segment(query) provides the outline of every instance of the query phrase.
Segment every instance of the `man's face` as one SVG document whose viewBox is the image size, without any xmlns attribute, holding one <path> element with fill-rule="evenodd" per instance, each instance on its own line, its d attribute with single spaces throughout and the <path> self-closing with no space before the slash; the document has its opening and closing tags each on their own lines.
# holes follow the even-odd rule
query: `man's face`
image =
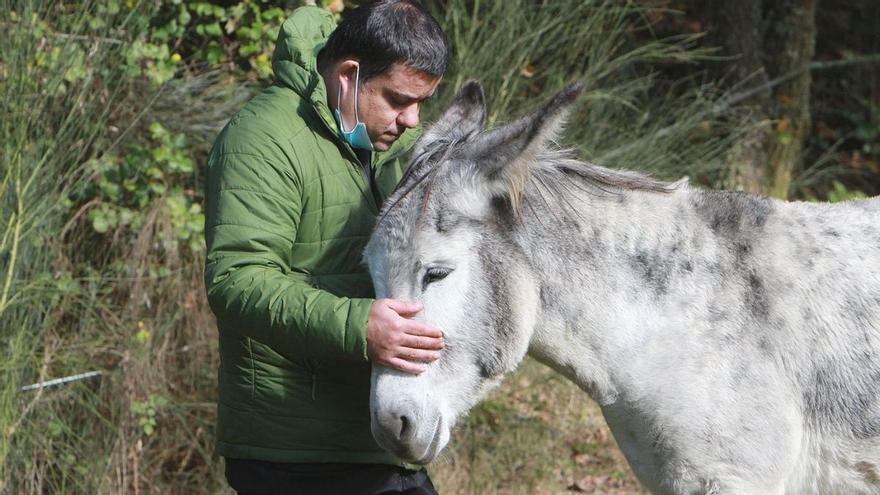
<svg viewBox="0 0 880 495">
<path fill-rule="evenodd" d="M 419 113 L 421 102 L 432 96 L 442 76 L 434 76 L 402 64 L 396 63 L 388 70 L 360 84 L 358 100 L 358 117 L 365 125 L 370 139 L 376 151 L 385 151 L 409 128 L 413 128 L 419 123 Z M 342 108 L 350 107 L 351 103 L 346 102 Z"/>
</svg>

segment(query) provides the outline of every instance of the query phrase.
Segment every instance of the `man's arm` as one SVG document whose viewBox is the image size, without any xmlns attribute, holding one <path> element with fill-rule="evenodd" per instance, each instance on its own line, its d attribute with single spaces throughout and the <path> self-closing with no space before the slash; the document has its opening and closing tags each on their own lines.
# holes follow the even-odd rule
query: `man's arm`
<svg viewBox="0 0 880 495">
<path fill-rule="evenodd" d="M 399 316 L 415 314 L 412 307 L 398 301 L 340 297 L 312 286 L 306 275 L 292 271 L 286 256 L 294 242 L 300 217 L 302 190 L 298 178 L 275 164 L 252 154 L 226 153 L 213 155 L 209 166 L 206 217 L 206 238 L 208 242 L 205 279 L 209 304 L 226 331 L 233 331 L 267 345 L 287 358 L 346 359 L 365 360 L 369 358 L 380 364 L 411 372 L 421 372 L 422 366 L 407 361 L 431 361 L 439 357 L 436 350 L 442 347 L 439 330 Z"/>
</svg>

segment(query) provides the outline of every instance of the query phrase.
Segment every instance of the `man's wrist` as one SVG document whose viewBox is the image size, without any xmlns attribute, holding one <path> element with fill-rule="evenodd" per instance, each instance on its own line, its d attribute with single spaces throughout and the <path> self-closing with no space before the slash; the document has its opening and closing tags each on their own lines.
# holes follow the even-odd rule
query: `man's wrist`
<svg viewBox="0 0 880 495">
<path fill-rule="evenodd" d="M 368 361 L 369 359 L 367 349 L 367 327 L 369 319 L 370 311 L 375 300 L 367 298 L 352 298 L 349 302 L 349 311 L 346 332 L 344 338 L 345 351 L 357 360 Z"/>
</svg>

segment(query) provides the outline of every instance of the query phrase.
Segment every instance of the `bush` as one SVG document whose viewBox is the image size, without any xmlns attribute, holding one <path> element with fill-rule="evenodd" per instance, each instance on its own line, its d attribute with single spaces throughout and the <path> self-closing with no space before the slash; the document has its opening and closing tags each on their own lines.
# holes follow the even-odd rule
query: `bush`
<svg viewBox="0 0 880 495">
<path fill-rule="evenodd" d="M 13 1 L 0 4 L 0 61 L 0 95 L 0 111 L 4 115 L 0 128 L 3 157 L 0 185 L 0 216 L 3 220 L 0 248 L 0 269 L 3 279 L 0 295 L 0 337 L 5 346 L 0 383 L 0 484 L 10 494 L 45 488 L 41 477 L 49 471 L 48 465 L 38 466 L 40 459 L 52 453 L 67 454 L 62 444 L 43 434 L 46 424 L 35 421 L 46 405 L 42 391 L 19 393 L 20 385 L 44 379 L 55 370 L 53 359 L 57 345 L 51 330 L 63 326 L 80 286 L 55 259 L 67 214 L 66 204 L 58 200 L 82 178 L 80 165 L 106 143 L 110 109 L 126 100 L 126 72 L 131 68 L 117 61 L 126 59 L 126 45 L 146 27 L 149 12 L 139 9 L 122 12 L 110 3 L 88 2 L 75 8 L 53 2 Z M 69 474 L 45 485 L 60 488 Z M 63 430 L 57 421 L 49 430 L 60 435 Z M 36 445 L 47 447 L 43 452 L 35 452 Z"/>
<path fill-rule="evenodd" d="M 213 327 L 201 290 L 202 240 L 201 189 L 197 164 L 206 152 L 206 135 L 214 136 L 234 107 L 245 98 L 234 80 L 184 67 L 173 46 L 151 40 L 149 27 L 158 14 L 155 4 L 96 0 L 74 5 L 35 0 L 21 0 L 0 4 L 0 101 L 3 159 L 0 175 L 0 322 L 0 338 L 6 348 L 0 376 L 0 493 L 118 493 L 150 489 L 166 493 L 199 490 L 219 479 L 210 454 L 216 361 Z M 95 369 L 101 374 L 55 387 L 21 390 L 21 386 Z M 180 100 L 192 106 L 194 115 L 181 115 Z M 211 111 L 198 113 L 200 102 L 211 103 Z M 199 90 L 181 99 L 181 92 Z"/>
</svg>

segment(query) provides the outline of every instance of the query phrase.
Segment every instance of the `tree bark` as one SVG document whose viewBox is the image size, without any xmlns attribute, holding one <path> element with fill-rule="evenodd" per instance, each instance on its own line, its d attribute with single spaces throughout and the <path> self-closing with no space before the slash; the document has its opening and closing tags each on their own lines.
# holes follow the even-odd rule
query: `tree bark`
<svg viewBox="0 0 880 495">
<path fill-rule="evenodd" d="M 772 88 L 767 84 L 770 79 L 809 64 L 814 54 L 816 0 L 710 0 L 704 3 L 711 43 L 721 48 L 721 55 L 730 58 L 720 64 L 717 75 L 739 90 L 767 86 L 740 105 L 740 110 L 746 112 L 749 129 L 744 138 L 731 149 L 726 158 L 728 173 L 725 183 L 726 188 L 761 193 L 787 199 L 793 170 L 800 164 L 802 144 L 810 129 L 809 103 L 811 80 L 809 70 Z"/>
<path fill-rule="evenodd" d="M 810 97 L 812 78 L 810 71 L 804 71 L 798 76 L 780 84 L 773 89 L 773 132 L 769 137 L 767 144 L 769 182 L 767 192 L 773 197 L 788 198 L 793 171 L 801 165 L 803 144 L 811 128 Z M 769 3 L 766 15 L 769 22 L 765 40 L 765 66 L 771 77 L 777 77 L 805 66 L 811 62 L 815 51 L 815 16 L 817 0 L 777 0 Z"/>
<path fill-rule="evenodd" d="M 710 43 L 720 47 L 722 56 L 726 58 L 715 70 L 716 76 L 734 86 L 756 87 L 765 84 L 768 80 L 761 55 L 763 48 L 762 0 L 711 0 L 705 3 Z M 764 186 L 767 182 L 766 171 L 767 156 L 765 144 L 770 122 L 766 113 L 772 94 L 769 87 L 741 103 L 738 108 L 747 114 L 747 124 L 749 128 L 743 139 L 736 143 L 726 156 L 727 176 L 724 181 L 724 188 L 754 192 L 764 192 Z"/>
</svg>

